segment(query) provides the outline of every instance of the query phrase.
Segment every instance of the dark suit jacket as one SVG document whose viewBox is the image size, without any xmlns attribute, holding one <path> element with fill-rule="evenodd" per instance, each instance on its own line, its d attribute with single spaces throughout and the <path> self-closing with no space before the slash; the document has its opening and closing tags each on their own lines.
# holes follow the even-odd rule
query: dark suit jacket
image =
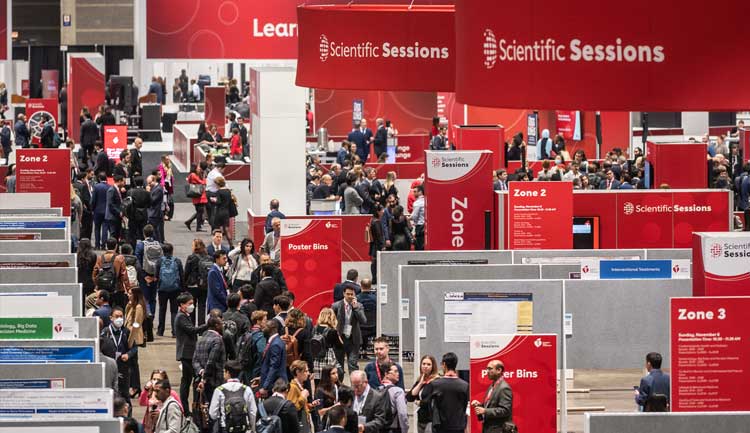
<svg viewBox="0 0 750 433">
<path fill-rule="evenodd" d="M 129 168 L 125 164 L 121 162 L 116 165 L 113 169 L 113 176 L 115 175 L 119 175 L 126 179 L 132 177 L 130 176 L 131 174 Z"/>
<path fill-rule="evenodd" d="M 99 137 L 99 130 L 95 122 L 90 119 L 88 119 L 82 123 L 80 129 L 80 140 L 82 148 L 88 148 L 93 149 L 95 143 Z"/>
<path fill-rule="evenodd" d="M 602 190 L 606 190 L 607 186 L 607 179 L 602 179 L 599 185 L 599 189 Z M 620 185 L 620 181 L 616 180 L 612 180 L 612 184 L 610 189 L 619 189 Z"/>
<path fill-rule="evenodd" d="M 359 155 L 362 161 L 366 161 L 370 151 L 370 140 L 373 136 L 372 131 L 367 127 L 363 133 L 361 129 L 357 129 L 349 133 L 348 137 L 348 141 L 353 142 L 357 144 L 357 155 Z"/>
<path fill-rule="evenodd" d="M 259 310 L 263 310 L 267 312 L 270 319 L 274 316 L 273 307 L 273 298 L 282 293 L 281 289 L 273 278 L 266 278 L 257 283 L 254 298 L 254 302 Z"/>
<path fill-rule="evenodd" d="M 50 124 L 46 124 L 40 134 L 40 141 L 43 148 L 55 148 L 54 141 L 54 130 Z"/>
<path fill-rule="evenodd" d="M 278 335 L 269 343 L 262 355 L 261 372 L 261 388 L 270 392 L 276 380 L 280 378 L 287 380 L 287 374 L 286 370 L 287 360 L 285 344 Z"/>
<path fill-rule="evenodd" d="M 107 207 L 107 192 L 110 186 L 105 182 L 100 182 L 95 185 L 93 190 L 93 194 L 91 204 L 94 213 L 96 214 L 105 215 Z"/>
<path fill-rule="evenodd" d="M 366 325 L 367 323 L 366 317 L 364 313 L 364 310 L 361 304 L 357 304 L 356 308 L 353 308 L 350 323 L 352 327 L 351 336 L 353 344 L 357 347 L 361 345 L 362 339 L 360 325 Z M 332 308 L 338 320 L 337 329 L 342 338 L 344 336 L 345 314 L 344 300 L 333 303 Z"/>
<path fill-rule="evenodd" d="M 378 433 L 387 430 L 390 425 L 390 420 L 386 419 L 385 404 L 390 404 L 390 401 L 386 393 L 382 393 L 370 387 L 370 389 L 360 414 L 366 418 L 365 433 Z"/>
<path fill-rule="evenodd" d="M 214 332 L 206 332 L 196 346 L 192 364 L 196 375 L 202 370 L 204 370 L 203 379 L 210 385 L 215 387 L 224 383 L 223 373 L 226 356 L 226 352 L 222 337 Z"/>
<path fill-rule="evenodd" d="M 510 386 L 505 380 L 501 380 L 493 389 L 489 399 L 484 406 L 486 410 L 484 418 L 482 433 L 502 433 L 503 426 L 505 422 L 512 421 L 512 390 Z"/>
<path fill-rule="evenodd" d="M 333 302 L 341 301 L 344 297 L 344 290 L 348 287 L 352 287 L 354 290 L 356 295 L 359 295 L 361 292 L 361 286 L 358 284 L 348 280 L 339 283 L 334 287 L 333 296 Z"/>
<path fill-rule="evenodd" d="M 213 258 L 216 251 L 216 249 L 213 244 L 214 243 L 210 243 L 207 247 L 207 252 L 209 256 Z M 224 251 L 227 255 L 229 253 L 229 249 L 225 246 L 222 243 L 220 250 Z"/>
<path fill-rule="evenodd" d="M 163 219 L 164 215 L 162 208 L 164 193 L 162 186 L 158 184 L 152 188 L 150 192 L 151 199 L 150 204 L 148 211 L 148 219 L 151 220 L 160 221 Z"/>
<path fill-rule="evenodd" d="M 207 298 L 207 311 L 218 307 L 223 313 L 227 308 L 227 285 L 217 265 L 213 265 L 208 273 L 207 280 L 208 291 Z"/>
<path fill-rule="evenodd" d="M 77 190 L 84 207 L 84 211 L 91 212 L 92 210 L 91 205 L 92 195 L 88 188 L 88 185 L 85 183 L 77 181 L 74 185 Z"/>
<path fill-rule="evenodd" d="M 19 120 L 15 123 L 14 127 L 15 141 L 16 147 L 28 147 L 30 143 L 30 133 L 27 126 L 25 122 Z"/>
<path fill-rule="evenodd" d="M 94 171 L 96 175 L 102 172 L 106 173 L 107 177 L 112 177 L 112 169 L 110 161 L 108 158 L 106 151 L 102 150 L 96 156 Z"/>
<path fill-rule="evenodd" d="M 120 195 L 117 190 L 117 186 L 113 185 L 107 190 L 106 195 L 106 203 L 105 220 L 113 221 L 116 220 L 120 220 L 120 215 L 122 211 L 122 200 Z"/>
<path fill-rule="evenodd" d="M 142 156 L 142 152 L 135 148 L 130 149 L 131 157 L 131 174 L 133 177 L 138 176 L 142 176 L 143 172 Z"/>
<path fill-rule="evenodd" d="M 271 396 L 263 402 L 264 407 L 268 415 L 272 415 L 278 411 L 278 415 L 281 421 L 283 433 L 299 433 L 299 424 L 297 410 L 293 403 L 287 400 L 275 396 Z"/>
<path fill-rule="evenodd" d="M 285 279 L 283 273 L 278 266 L 274 266 L 274 269 L 272 277 L 274 281 L 278 284 L 282 292 L 287 291 L 287 287 Z M 257 288 L 257 284 L 261 281 L 260 274 L 261 267 L 259 265 L 251 274 L 251 279 L 250 284 L 254 287 L 252 288 Z"/>
<path fill-rule="evenodd" d="M 387 152 L 387 141 L 388 137 L 387 133 L 387 129 L 383 126 L 384 127 L 379 127 L 376 131 L 374 139 L 374 149 L 376 157 L 379 157 L 383 153 Z"/>
<path fill-rule="evenodd" d="M 196 346 L 198 335 L 204 332 L 208 328 L 205 324 L 198 327 L 195 327 L 190 317 L 181 311 L 178 311 L 175 321 L 176 349 L 176 360 L 179 361 L 183 359 L 192 361 Z"/>
</svg>

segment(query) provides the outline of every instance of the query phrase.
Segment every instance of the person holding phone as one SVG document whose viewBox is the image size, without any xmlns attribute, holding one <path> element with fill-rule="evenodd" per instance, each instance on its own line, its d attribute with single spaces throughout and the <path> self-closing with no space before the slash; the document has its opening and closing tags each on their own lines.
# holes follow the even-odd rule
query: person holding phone
<svg viewBox="0 0 750 433">
<path fill-rule="evenodd" d="M 298 417 L 300 424 L 300 433 L 309 433 L 314 431 L 310 415 L 310 410 L 318 407 L 321 403 L 320 399 L 309 402 L 310 392 L 303 385 L 309 378 L 310 373 L 307 362 L 302 360 L 296 360 L 291 364 L 290 368 L 293 378 L 290 383 L 290 388 L 287 399 L 294 404 L 298 412 Z"/>
<path fill-rule="evenodd" d="M 512 420 L 512 403 L 513 399 L 512 390 L 509 384 L 504 380 L 503 375 L 505 369 L 502 361 L 498 360 L 491 360 L 487 365 L 486 370 L 488 378 L 493 381 L 487 392 L 484 402 L 473 400 L 471 405 L 479 421 L 483 423 L 482 428 L 482 433 L 489 433 L 511 431 L 513 427 L 507 429 L 506 424 L 513 425 Z"/>
</svg>

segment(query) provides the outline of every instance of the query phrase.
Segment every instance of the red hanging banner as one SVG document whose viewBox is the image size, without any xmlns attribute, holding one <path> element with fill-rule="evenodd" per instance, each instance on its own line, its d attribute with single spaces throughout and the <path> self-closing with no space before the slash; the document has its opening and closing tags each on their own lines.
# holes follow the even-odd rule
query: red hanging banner
<svg viewBox="0 0 750 433">
<path fill-rule="evenodd" d="M 425 206 L 425 222 L 426 250 L 479 250 L 485 248 L 485 212 L 493 209 L 492 182 L 492 151 L 426 151 Z"/>
<path fill-rule="evenodd" d="M 498 360 L 504 363 L 503 379 L 512 389 L 512 422 L 516 424 L 519 431 L 539 433 L 557 433 L 557 350 L 557 335 L 491 335 L 471 336 L 470 345 L 470 401 L 477 401 L 484 404 L 488 397 L 490 387 L 493 383 L 485 369 L 491 361 Z M 471 433 L 482 433 L 482 423 L 471 409 Z"/>
<path fill-rule="evenodd" d="M 457 1 L 456 16 L 456 91 L 459 102 L 473 105 L 517 108 L 646 111 L 734 111 L 747 109 L 750 93 L 750 87 L 738 86 L 733 72 L 750 69 L 750 57 L 736 54 L 744 52 L 750 35 L 747 17 L 750 12 L 750 3 L 745 0 L 724 0 L 686 3 L 680 0 L 636 0 L 623 7 L 620 3 L 594 0 L 515 2 L 488 0 Z M 723 29 L 731 29 L 731 38 L 720 32 L 709 31 L 707 27 L 691 26 L 685 23 L 711 23 L 720 22 Z M 722 67 L 710 67 L 717 59 L 722 59 Z"/>
<path fill-rule="evenodd" d="M 298 21 L 300 25 L 299 52 L 296 82 L 298 86 L 331 89 L 356 89 L 402 91 L 452 91 L 454 87 L 455 69 L 454 6 L 358 5 L 337 6 L 302 6 L 298 8 Z"/>
<path fill-rule="evenodd" d="M 281 269 L 284 274 L 289 291 L 293 292 L 296 298 L 295 305 L 311 317 L 317 317 L 321 309 L 332 304 L 333 288 L 341 279 L 342 233 L 342 221 L 338 219 L 283 219 L 281 227 Z"/>
<path fill-rule="evenodd" d="M 64 216 L 70 216 L 71 184 L 71 151 L 67 149 L 30 149 L 16 149 L 16 192 L 45 192 L 50 193 L 51 207 L 61 207 Z"/>
</svg>

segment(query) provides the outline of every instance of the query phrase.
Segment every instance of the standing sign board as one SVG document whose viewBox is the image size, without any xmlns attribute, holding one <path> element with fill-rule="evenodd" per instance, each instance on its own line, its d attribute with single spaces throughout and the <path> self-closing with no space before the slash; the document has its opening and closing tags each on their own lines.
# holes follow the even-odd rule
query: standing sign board
<svg viewBox="0 0 750 433">
<path fill-rule="evenodd" d="M 750 411 L 750 400 L 747 393 L 750 383 L 750 329 L 747 325 L 747 318 L 750 313 L 750 297 L 697 297 L 693 298 L 674 298 L 670 299 L 671 410 L 675 412 Z"/>
<path fill-rule="evenodd" d="M 490 181 L 492 172 L 492 152 L 486 151 L 426 151 L 425 212 L 426 250 L 479 250 L 485 248 L 485 227 L 484 212 L 493 208 L 492 184 Z"/>
<path fill-rule="evenodd" d="M 31 135 L 31 140 L 32 144 L 39 145 L 45 117 L 48 116 L 53 120 L 53 130 L 57 130 L 58 120 L 58 102 L 56 98 L 54 99 L 27 99 L 25 105 L 25 113 L 28 120 L 28 124 Z"/>
<path fill-rule="evenodd" d="M 294 292 L 296 297 L 295 306 L 303 311 L 311 317 L 317 317 L 322 308 L 331 304 L 333 296 L 333 287 L 341 280 L 342 223 L 340 219 L 283 219 L 281 229 L 281 269 L 284 273 L 289 291 Z"/>
<path fill-rule="evenodd" d="M 508 234 L 509 238 L 509 249 L 571 249 L 573 245 L 573 190 L 571 182 L 509 182 Z"/>
<path fill-rule="evenodd" d="M 121 152 L 127 149 L 127 133 L 128 129 L 127 125 L 107 125 L 104 129 L 104 150 L 106 151 L 108 159 L 114 160 L 115 164 L 120 163 L 120 156 Z"/>
<path fill-rule="evenodd" d="M 51 206 L 62 208 L 64 216 L 70 216 L 71 179 L 70 160 L 70 151 L 66 149 L 16 149 L 16 192 L 45 192 L 50 193 Z"/>
<path fill-rule="evenodd" d="M 513 421 L 521 432 L 548 433 L 557 433 L 557 336 L 553 334 L 539 334 L 525 335 L 501 334 L 499 335 L 472 335 L 470 339 L 470 401 L 476 400 L 483 404 L 490 396 L 490 388 L 493 384 L 485 369 L 490 361 L 501 360 L 505 367 L 503 378 L 512 389 L 512 407 Z M 471 426 L 471 433 L 482 433 L 482 424 L 472 409 L 470 418 Z"/>
<path fill-rule="evenodd" d="M 723 233 L 705 232 L 693 234 L 693 296 L 745 296 L 750 295 L 750 232 L 729 232 Z"/>
<path fill-rule="evenodd" d="M 43 340 L 74 339 L 78 338 L 79 332 L 79 326 L 75 319 L 71 317 L 49 318 L 33 317 L 17 318 L 0 318 L 0 340 L 32 340 L 39 339 Z"/>
</svg>

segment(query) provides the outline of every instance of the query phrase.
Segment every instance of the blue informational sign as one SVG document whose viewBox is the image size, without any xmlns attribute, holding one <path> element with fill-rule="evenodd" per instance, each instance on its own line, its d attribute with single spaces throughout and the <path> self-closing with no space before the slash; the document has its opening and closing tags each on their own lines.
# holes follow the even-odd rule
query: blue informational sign
<svg viewBox="0 0 750 433">
<path fill-rule="evenodd" d="M 66 223 L 63 219 L 59 221 L 0 221 L 0 230 L 27 229 L 66 229 Z"/>
<path fill-rule="evenodd" d="M 93 347 L 0 347 L 0 364 L 49 363 L 86 363 L 95 362 L 95 355 Z"/>
<path fill-rule="evenodd" d="M 600 260 L 600 279 L 668 279 L 672 278 L 672 260 Z"/>
<path fill-rule="evenodd" d="M 52 389 L 52 381 L 49 379 L 0 379 L 0 389 Z"/>
</svg>

